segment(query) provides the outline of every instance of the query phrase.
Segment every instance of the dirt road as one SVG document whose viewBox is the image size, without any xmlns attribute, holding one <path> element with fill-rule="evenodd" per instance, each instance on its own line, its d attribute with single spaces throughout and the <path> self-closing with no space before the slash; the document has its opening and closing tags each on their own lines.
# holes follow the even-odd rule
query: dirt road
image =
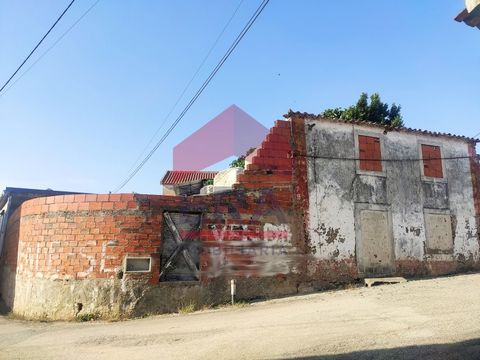
<svg viewBox="0 0 480 360">
<path fill-rule="evenodd" d="M 256 303 L 242 308 L 228 308 L 181 315 L 169 315 L 122 322 L 56 323 L 37 323 L 0 318 L 0 359 L 9 359 L 179 359 L 291 359 L 295 358 L 346 359 L 480 359 L 480 273 L 429 280 L 415 281 L 401 284 L 344 290 Z"/>
</svg>

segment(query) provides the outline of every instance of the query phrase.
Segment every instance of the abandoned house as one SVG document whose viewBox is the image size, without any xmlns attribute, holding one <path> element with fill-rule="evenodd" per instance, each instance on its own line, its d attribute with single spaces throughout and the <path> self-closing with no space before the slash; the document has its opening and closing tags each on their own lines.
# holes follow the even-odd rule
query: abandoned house
<svg viewBox="0 0 480 360">
<path fill-rule="evenodd" d="M 229 279 L 237 279 L 237 299 L 271 297 L 323 289 L 334 283 L 349 282 L 368 276 L 430 276 L 479 269 L 480 167 L 475 149 L 476 140 L 466 137 L 406 128 L 392 128 L 378 124 L 326 119 L 311 114 L 291 112 L 275 124 L 248 162 L 245 169 L 235 174 L 235 184 L 221 191 L 201 192 L 190 196 L 123 194 L 81 194 L 40 197 L 23 202 L 8 217 L 0 263 L 0 289 L 2 297 L 14 313 L 31 318 L 67 319 L 83 313 L 94 313 L 111 317 L 175 311 L 184 304 L 214 304 L 229 300 Z"/>
</svg>

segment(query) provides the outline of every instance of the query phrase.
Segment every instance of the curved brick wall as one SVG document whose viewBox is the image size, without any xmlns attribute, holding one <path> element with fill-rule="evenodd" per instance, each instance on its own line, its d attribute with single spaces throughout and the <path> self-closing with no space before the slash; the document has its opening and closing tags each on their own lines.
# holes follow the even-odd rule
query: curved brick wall
<svg viewBox="0 0 480 360">
<path fill-rule="evenodd" d="M 254 192 L 237 191 L 206 196 L 191 197 L 127 194 L 95 195 L 67 195 L 33 199 L 23 203 L 9 219 L 5 250 L 0 261 L 0 285 L 2 297 L 14 313 L 31 318 L 45 318 L 62 319 L 71 318 L 82 312 L 92 312 L 114 317 L 126 315 L 175 311 L 182 302 L 215 303 L 228 300 L 227 277 L 241 278 L 239 285 L 239 296 L 245 298 L 277 294 L 282 295 L 297 292 L 297 283 L 291 279 L 301 246 L 291 219 L 292 196 L 290 189 L 266 189 Z M 159 281 L 162 238 L 163 215 L 165 211 L 185 213 L 202 213 L 202 219 L 198 234 L 203 249 L 199 258 L 201 282 L 191 283 L 167 283 Z M 125 272 L 124 262 L 127 257 L 151 257 L 151 271 L 139 273 Z M 280 240 L 283 253 L 258 252 L 264 246 L 277 246 Z"/>
<path fill-rule="evenodd" d="M 141 256 L 157 254 L 160 244 L 160 215 L 150 215 L 140 201 L 136 200 L 133 194 L 112 194 L 110 195 L 70 195 L 39 198 L 27 201 L 20 208 L 21 223 L 19 235 L 20 240 L 18 262 L 18 274 L 31 277 L 55 279 L 75 279 L 112 278 L 116 276 L 116 270 L 121 269 L 124 255 Z M 158 274 L 158 263 L 155 263 L 150 274 L 152 278 Z"/>
</svg>

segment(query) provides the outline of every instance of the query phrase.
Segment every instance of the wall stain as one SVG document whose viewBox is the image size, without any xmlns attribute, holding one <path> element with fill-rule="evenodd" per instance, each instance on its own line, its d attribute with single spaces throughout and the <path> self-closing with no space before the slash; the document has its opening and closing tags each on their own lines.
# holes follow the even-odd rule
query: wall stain
<svg viewBox="0 0 480 360">
<path fill-rule="evenodd" d="M 327 230 L 326 225 L 322 223 L 314 230 L 317 234 L 323 237 L 325 237 L 325 241 L 327 244 L 331 244 L 335 242 L 337 239 L 340 243 L 344 243 L 346 239 L 345 238 L 344 236 L 340 235 L 340 228 L 336 228 L 330 227 Z"/>
<path fill-rule="evenodd" d="M 414 234 L 415 236 L 419 237 L 421 233 L 421 228 L 416 227 L 412 226 L 408 227 L 407 225 L 405 228 L 406 233 L 408 234 L 409 232 Z"/>
</svg>

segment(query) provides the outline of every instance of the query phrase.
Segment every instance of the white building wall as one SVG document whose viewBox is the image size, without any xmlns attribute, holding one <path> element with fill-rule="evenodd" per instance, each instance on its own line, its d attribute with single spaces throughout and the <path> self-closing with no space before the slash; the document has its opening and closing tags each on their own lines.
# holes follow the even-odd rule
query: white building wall
<svg viewBox="0 0 480 360">
<path fill-rule="evenodd" d="M 323 120 L 307 120 L 305 126 L 307 142 L 309 202 L 308 232 L 314 255 L 318 260 L 331 260 L 354 259 L 356 246 L 355 209 L 360 205 L 383 206 L 390 211 L 395 255 L 395 260 L 479 260 L 479 243 L 477 235 L 469 159 L 444 160 L 444 179 L 433 181 L 422 176 L 423 163 L 419 161 L 383 162 L 383 173 L 361 172 L 357 162 L 343 159 L 357 159 L 358 155 L 356 138 L 360 134 L 381 137 L 382 159 L 421 159 L 420 147 L 422 143 L 441 146 L 442 157 L 468 157 L 468 144 L 463 140 L 398 131 L 384 132 L 383 128 L 355 125 Z M 453 254 L 433 254 L 426 249 L 425 212 L 452 214 L 454 249 Z"/>
</svg>

